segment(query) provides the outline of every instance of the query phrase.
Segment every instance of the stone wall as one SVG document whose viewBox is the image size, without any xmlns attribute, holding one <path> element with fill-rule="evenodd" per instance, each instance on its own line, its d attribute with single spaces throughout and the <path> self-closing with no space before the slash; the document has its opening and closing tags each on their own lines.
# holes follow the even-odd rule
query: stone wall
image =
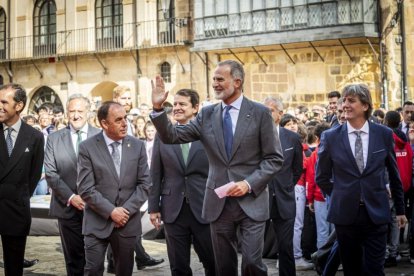
<svg viewBox="0 0 414 276">
<path fill-rule="evenodd" d="M 288 51 L 295 64 L 292 63 L 283 51 L 272 51 L 260 53 L 268 65 L 267 67 L 254 52 L 249 52 L 237 55 L 245 64 L 246 74 L 245 95 L 257 101 L 261 101 L 268 96 L 280 97 L 287 107 L 300 105 L 327 104 L 327 93 L 333 90 L 340 90 L 346 85 L 352 83 L 366 83 L 371 89 L 375 106 L 379 107 L 381 100 L 381 92 L 379 82 L 379 64 L 368 45 L 362 45 L 346 46 L 354 62 L 341 47 L 326 47 L 318 49 L 324 61 L 320 59 L 316 52 L 311 48 L 292 50 Z M 228 59 L 234 59 L 233 55 L 221 55 L 221 60 Z"/>
</svg>

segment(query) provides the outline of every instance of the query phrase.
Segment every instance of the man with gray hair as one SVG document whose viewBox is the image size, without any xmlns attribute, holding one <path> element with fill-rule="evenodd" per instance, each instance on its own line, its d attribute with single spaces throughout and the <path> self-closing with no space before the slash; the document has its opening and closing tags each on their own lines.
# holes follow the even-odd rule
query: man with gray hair
<svg viewBox="0 0 414 276">
<path fill-rule="evenodd" d="M 294 256 L 293 248 L 294 228 L 296 212 L 295 190 L 295 186 L 301 176 L 303 168 L 303 150 L 299 135 L 279 125 L 283 112 L 283 104 L 281 100 L 271 97 L 264 99 L 264 105 L 269 108 L 276 127 L 284 157 L 282 169 L 278 171 L 268 184 L 270 195 L 270 216 L 276 235 L 278 245 L 279 263 L 279 275 L 295 275 L 295 269 L 300 270 L 307 270 L 312 268 L 312 265 L 303 260 L 302 255 Z M 303 204 L 301 209 L 303 218 L 304 207 Z"/>
<path fill-rule="evenodd" d="M 83 275 L 85 262 L 84 245 L 82 230 L 83 211 L 85 204 L 78 194 L 76 182 L 77 178 L 77 161 L 78 147 L 81 141 L 98 133 L 100 130 L 88 124 L 87 123 L 87 115 L 90 109 L 90 103 L 89 99 L 80 94 L 74 94 L 69 97 L 66 108 L 67 108 L 68 126 L 49 135 L 47 140 L 44 163 L 46 178 L 48 185 L 52 190 L 52 194 L 49 213 L 50 216 L 57 217 L 65 261 L 66 265 L 67 275 Z"/>
<path fill-rule="evenodd" d="M 342 94 L 346 123 L 322 132 L 318 153 L 315 181 L 324 193 L 330 196 L 330 203 L 327 220 L 335 225 L 336 233 L 345 276 L 366 275 L 379 276 L 384 274 L 384 267 L 388 225 L 391 221 L 391 214 L 389 204 L 389 195 L 387 190 L 384 175 L 387 170 L 389 177 L 389 183 L 396 210 L 398 224 L 401 228 L 406 224 L 407 220 L 404 214 L 404 206 L 402 185 L 398 170 L 394 148 L 394 142 L 391 130 L 384 126 L 368 121 L 372 111 L 372 102 L 370 92 L 367 86 L 363 84 L 350 84 L 343 89 Z"/>
<path fill-rule="evenodd" d="M 153 111 L 151 118 L 158 132 L 160 138 L 164 143 L 179 144 L 201 140 L 209 160 L 209 173 L 207 181 L 202 214 L 203 219 L 210 222 L 211 232 L 216 268 L 216 275 L 238 275 L 237 238 L 237 230 L 240 230 L 240 240 L 242 256 L 241 275 L 267 275 L 267 268 L 262 259 L 265 224 L 269 217 L 268 195 L 267 184 L 282 167 L 283 159 L 279 142 L 275 127 L 268 109 L 263 105 L 252 101 L 243 96 L 244 70 L 241 64 L 232 60 L 227 60 L 219 63 L 214 72 L 212 81 L 215 97 L 220 103 L 204 107 L 198 115 L 186 125 L 172 125 L 169 121 L 163 107 L 168 95 L 161 77 L 157 76 L 152 92 Z"/>
</svg>

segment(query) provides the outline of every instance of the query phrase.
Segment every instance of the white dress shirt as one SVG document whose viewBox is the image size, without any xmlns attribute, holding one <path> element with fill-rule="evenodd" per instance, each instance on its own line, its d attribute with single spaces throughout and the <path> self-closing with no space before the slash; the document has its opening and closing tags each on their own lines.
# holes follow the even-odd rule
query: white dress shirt
<svg viewBox="0 0 414 276">
<path fill-rule="evenodd" d="M 232 107 L 229 111 L 232 123 L 232 129 L 233 135 L 234 135 L 238 119 L 242 102 L 243 100 L 243 95 L 240 95 L 240 97 L 230 104 Z M 223 102 L 222 103 L 222 109 L 224 109 L 227 105 Z M 225 112 L 224 111 L 222 115 L 223 117 L 224 120 L 224 116 Z"/>
<path fill-rule="evenodd" d="M 369 124 L 367 120 L 359 131 L 361 131 L 361 137 L 363 149 L 364 168 L 365 166 L 366 168 L 368 152 L 369 140 Z M 359 130 L 354 128 L 348 123 L 350 122 L 347 122 L 348 137 L 349 139 L 351 149 L 354 156 L 355 156 L 355 144 L 357 136 L 354 132 Z"/>
<path fill-rule="evenodd" d="M 75 130 L 70 124 L 70 129 L 72 142 L 73 146 L 74 149 L 76 154 L 78 154 L 77 151 L 77 143 L 78 137 L 77 130 Z M 82 141 L 86 140 L 87 138 L 88 128 L 88 124 L 86 124 L 79 130 L 81 133 Z"/>
<path fill-rule="evenodd" d="M 119 142 L 118 148 L 120 156 L 120 162 L 122 162 L 122 146 L 123 140 L 115 141 L 108 137 L 104 131 L 101 133 L 103 133 L 104 139 L 108 148 L 110 154 L 112 157 L 112 152 L 113 150 L 111 144 L 114 142 Z"/>
<path fill-rule="evenodd" d="M 21 119 L 17 119 L 19 120 L 13 125 L 10 127 L 14 130 L 11 132 L 11 136 L 13 143 L 13 148 L 16 142 L 17 137 L 21 127 L 22 122 Z M 8 129 L 9 127 L 5 124 L 3 123 L 4 136 L 6 140 L 7 138 L 8 133 Z"/>
</svg>

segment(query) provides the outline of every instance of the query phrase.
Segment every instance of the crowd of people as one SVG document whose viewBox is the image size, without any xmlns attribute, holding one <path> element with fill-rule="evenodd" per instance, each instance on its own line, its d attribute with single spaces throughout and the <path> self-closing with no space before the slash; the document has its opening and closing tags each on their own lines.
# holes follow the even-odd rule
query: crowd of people
<svg viewBox="0 0 414 276">
<path fill-rule="evenodd" d="M 295 275 L 297 271 L 314 269 L 321 275 L 335 275 L 338 269 L 343 269 L 345 275 L 384 275 L 384 266 L 398 265 L 401 228 L 411 221 L 410 246 L 411 261 L 414 265 L 413 193 L 414 103 L 407 100 L 402 108 L 394 111 L 374 110 L 369 88 L 362 84 L 350 84 L 342 90 L 329 92 L 327 106 L 286 108 L 278 97 L 267 97 L 261 104 L 250 100 L 243 95 L 244 69 L 237 61 L 227 60 L 219 63 L 214 71 L 212 84 L 217 103 L 202 107 L 198 93 L 191 89 L 181 89 L 175 93 L 172 104 L 166 101 L 168 95 L 162 78 L 158 76 L 152 83 L 152 106 L 145 104 L 133 109 L 131 89 L 119 85 L 113 89 L 113 100 L 102 103 L 98 110 L 92 112 L 89 99 L 80 94 L 73 94 L 68 99 L 65 112 L 62 107 L 45 104 L 39 107 L 35 115 L 21 115 L 27 101 L 24 88 L 14 83 L 0 87 L 0 127 L 4 134 L 0 139 L 0 217 L 14 217 L 12 223 L 0 226 L 6 275 L 22 275 L 26 240 L 30 226 L 30 195 L 51 194 L 50 216 L 57 218 L 68 275 L 103 275 L 106 254 L 108 273 L 131 276 L 135 262 L 138 270 L 164 262 L 148 255 L 142 245 L 141 213 L 148 210 L 151 222 L 157 230 L 163 226 L 172 276 L 191 275 L 190 254 L 192 244 L 207 275 L 238 275 L 238 251 L 242 254 L 241 275 L 267 275 L 267 268 L 262 259 L 268 244 L 275 244 L 279 275 Z"/>
</svg>

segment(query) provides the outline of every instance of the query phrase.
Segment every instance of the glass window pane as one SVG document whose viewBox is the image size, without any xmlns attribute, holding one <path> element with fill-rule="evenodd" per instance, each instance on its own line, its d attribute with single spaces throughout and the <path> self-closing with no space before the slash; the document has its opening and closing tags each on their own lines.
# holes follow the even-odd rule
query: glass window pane
<svg viewBox="0 0 414 276">
<path fill-rule="evenodd" d="M 204 3 L 204 16 L 210 16 L 214 15 L 214 0 L 205 0 Z"/>
<path fill-rule="evenodd" d="M 216 12 L 216 14 L 226 14 L 227 12 L 227 0 L 215 0 Z"/>
</svg>

